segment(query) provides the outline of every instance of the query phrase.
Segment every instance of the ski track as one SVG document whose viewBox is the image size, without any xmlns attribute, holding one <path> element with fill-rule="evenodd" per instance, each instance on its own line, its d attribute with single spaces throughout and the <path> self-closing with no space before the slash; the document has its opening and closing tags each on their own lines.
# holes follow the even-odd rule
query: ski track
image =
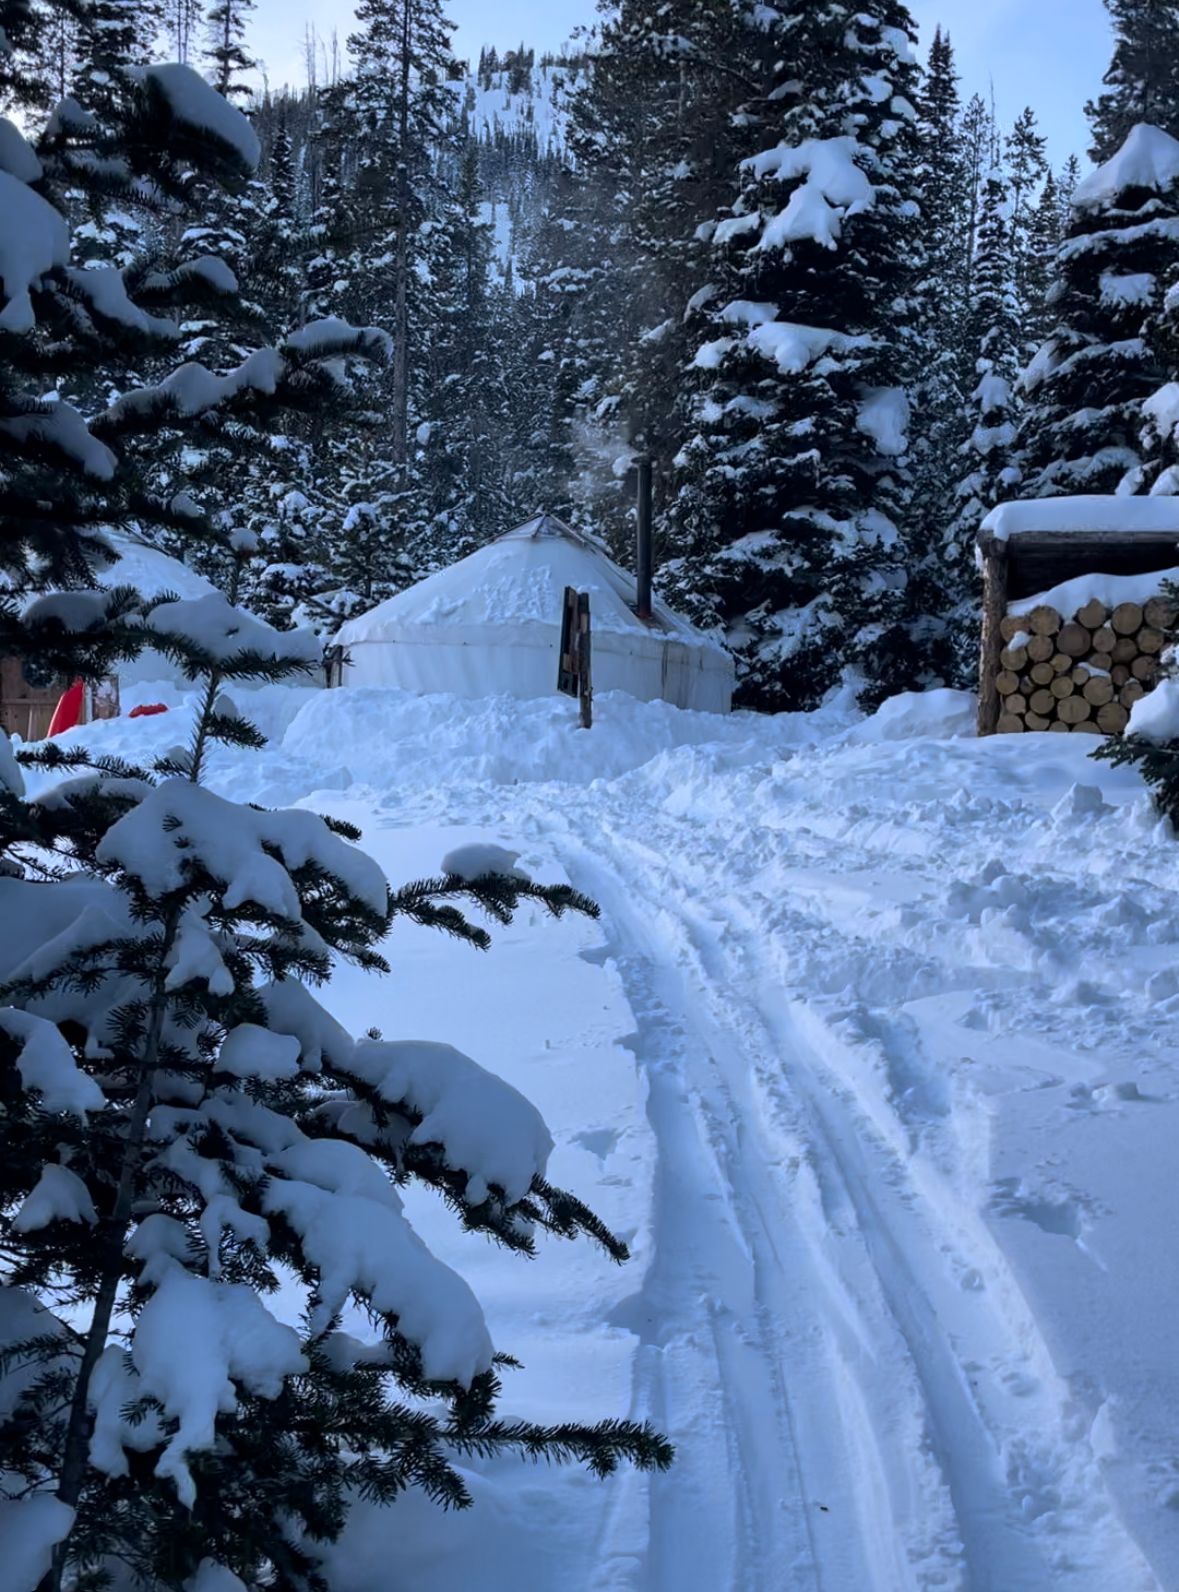
<svg viewBox="0 0 1179 1592">
<path fill-rule="evenodd" d="M 557 851 L 575 884 L 601 901 L 611 954 L 636 1018 L 635 1055 L 648 1083 L 648 1113 L 658 1152 L 653 1260 L 639 1290 L 613 1317 L 636 1334 L 634 1410 L 673 1433 L 678 1462 L 670 1478 L 633 1479 L 602 1516 L 593 1592 L 930 1592 L 1157 1591 L 1160 1585 L 1116 1517 L 1083 1429 L 1079 1430 L 1031 1315 L 977 1208 L 958 1196 L 931 1156 L 911 1155 L 912 1141 L 858 1072 L 846 1038 L 805 991 L 828 953 L 827 988 L 845 987 L 850 962 L 815 893 L 855 901 L 874 844 L 896 844 L 876 823 L 851 840 L 847 826 L 808 826 L 796 849 L 776 835 L 774 889 L 759 892 L 760 849 L 751 835 L 710 834 L 612 798 L 599 785 L 593 801 L 531 807 L 528 826 Z M 892 1075 L 914 1067 L 904 1026 L 871 1014 L 871 986 L 858 1016 Z M 935 987 L 936 973 L 918 959 L 906 972 L 922 990 Z M 782 858 L 800 865 L 797 893 L 781 891 Z M 974 966 L 969 986 L 987 983 Z"/>
</svg>

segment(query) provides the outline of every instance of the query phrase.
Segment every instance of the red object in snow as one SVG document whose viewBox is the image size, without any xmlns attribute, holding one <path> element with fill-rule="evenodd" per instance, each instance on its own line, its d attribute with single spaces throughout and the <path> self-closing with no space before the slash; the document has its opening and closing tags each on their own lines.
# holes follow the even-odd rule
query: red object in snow
<svg viewBox="0 0 1179 1592">
<path fill-rule="evenodd" d="M 77 679 L 61 696 L 56 706 L 47 734 L 52 737 L 77 726 L 82 720 L 84 697 L 84 685 L 82 679 Z"/>
<path fill-rule="evenodd" d="M 145 716 L 154 716 L 168 711 L 167 705 L 160 703 L 142 704 L 130 710 L 128 717 L 132 719 Z"/>
</svg>

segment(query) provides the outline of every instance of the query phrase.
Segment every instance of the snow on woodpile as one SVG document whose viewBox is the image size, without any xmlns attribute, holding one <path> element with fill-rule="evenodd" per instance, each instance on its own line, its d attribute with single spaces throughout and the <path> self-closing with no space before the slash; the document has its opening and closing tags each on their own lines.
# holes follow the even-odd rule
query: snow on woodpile
<svg viewBox="0 0 1179 1592">
<path fill-rule="evenodd" d="M 347 623 L 336 637 L 351 659 L 344 683 L 359 686 L 396 686 L 409 691 L 471 697 L 499 695 L 536 699 L 556 691 L 564 589 L 570 587 L 589 593 L 593 636 L 593 678 L 595 691 L 623 690 L 644 701 L 663 699 L 681 707 L 728 712 L 734 683 L 733 662 L 723 646 L 657 601 L 650 622 L 635 617 L 635 579 L 611 560 L 600 545 L 550 516 L 541 516 Z"/>
<path fill-rule="evenodd" d="M 1179 544 L 1179 497 L 1162 497 L 1098 496 L 1077 496 L 1007 503 L 992 510 L 982 525 L 982 534 L 1005 542 L 1016 535 L 1109 535 L 1117 532 L 1174 534 Z"/>
</svg>

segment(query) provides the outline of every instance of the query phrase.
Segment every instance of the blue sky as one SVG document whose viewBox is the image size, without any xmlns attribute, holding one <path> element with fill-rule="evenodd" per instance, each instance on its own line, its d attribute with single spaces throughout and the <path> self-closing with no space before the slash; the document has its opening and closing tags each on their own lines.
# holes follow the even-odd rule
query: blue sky
<svg viewBox="0 0 1179 1592">
<path fill-rule="evenodd" d="M 1103 0 L 909 0 L 926 45 L 939 21 L 949 30 L 955 42 L 964 91 L 994 92 L 1001 118 L 1009 123 L 1027 103 L 1036 107 L 1057 164 L 1074 150 L 1083 156 L 1087 141 L 1083 102 L 1097 90 L 1109 59 L 1110 37 Z M 524 40 L 542 49 L 557 47 L 576 25 L 594 19 L 594 0 L 450 0 L 449 11 L 457 26 L 456 47 L 461 56 L 476 57 L 483 42 L 509 47 Z M 302 80 L 303 18 L 310 20 L 324 37 L 336 26 L 343 37 L 351 26 L 351 9 L 333 0 L 258 0 L 258 43 L 273 83 Z"/>
</svg>

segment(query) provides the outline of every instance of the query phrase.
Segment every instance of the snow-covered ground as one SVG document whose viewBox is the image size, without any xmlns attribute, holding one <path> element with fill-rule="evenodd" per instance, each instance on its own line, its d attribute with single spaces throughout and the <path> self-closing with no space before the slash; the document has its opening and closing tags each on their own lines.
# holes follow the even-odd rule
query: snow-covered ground
<svg viewBox="0 0 1179 1592">
<path fill-rule="evenodd" d="M 577 731 L 573 703 L 416 698 L 384 690 L 294 693 L 269 687 L 252 700 L 274 744 L 264 754 L 216 753 L 213 782 L 235 798 L 301 805 L 355 820 L 393 881 L 432 870 L 454 845 L 483 839 L 509 846 L 541 878 L 568 878 L 602 903 L 601 923 L 523 916 L 484 954 L 408 926 L 393 934 L 389 980 L 342 971 L 328 1001 L 350 1028 L 452 1042 L 523 1089 L 542 1109 L 557 1141 L 551 1176 L 582 1194 L 632 1244 L 632 1262 L 617 1269 L 587 1246 L 548 1242 L 532 1264 L 491 1249 L 418 1194 L 409 1211 L 437 1253 L 462 1269 L 483 1301 L 496 1344 L 526 1363 L 507 1380 L 505 1410 L 537 1418 L 631 1413 L 662 1425 L 678 1446 L 669 1475 L 598 1483 L 575 1471 L 490 1466 L 473 1480 L 477 1508 L 457 1519 L 414 1499 L 398 1505 L 395 1526 L 361 1508 L 334 1558 L 340 1592 L 943 1592 L 1132 1592 L 1179 1587 L 1179 1263 L 1179 1068 L 1170 1036 L 1179 1010 L 1179 843 L 1156 822 L 1137 776 L 1092 762 L 1089 737 L 970 737 L 971 703 L 948 692 L 897 700 L 868 722 L 836 707 L 804 718 L 709 717 L 605 695 L 592 732 Z M 75 731 L 102 749 L 149 756 L 179 739 L 178 712 Z"/>
</svg>

